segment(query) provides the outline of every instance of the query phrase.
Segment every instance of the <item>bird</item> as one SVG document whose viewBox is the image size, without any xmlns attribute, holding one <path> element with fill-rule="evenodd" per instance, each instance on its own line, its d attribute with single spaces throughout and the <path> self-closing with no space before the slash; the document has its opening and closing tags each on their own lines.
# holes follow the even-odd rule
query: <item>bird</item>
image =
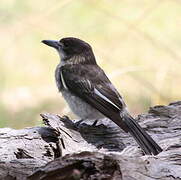
<svg viewBox="0 0 181 180">
<path fill-rule="evenodd" d="M 94 54 L 93 50 L 90 44 L 80 39 L 73 37 L 66 37 L 59 40 L 42 40 L 42 44 L 43 43 L 47 45 L 56 49 L 58 53 L 60 58 L 60 62 L 57 66 L 55 72 L 55 78 L 58 89 L 68 104 L 73 113 L 79 117 L 83 120 L 88 119 L 96 120 L 107 117 L 106 118 L 113 121 L 117 125 L 127 133 L 133 136 L 145 155 L 156 155 L 160 153 L 162 149 L 146 132 L 136 121 L 130 114 L 127 109 L 127 107 L 122 97 L 119 93 L 101 68 L 97 63 Z"/>
</svg>

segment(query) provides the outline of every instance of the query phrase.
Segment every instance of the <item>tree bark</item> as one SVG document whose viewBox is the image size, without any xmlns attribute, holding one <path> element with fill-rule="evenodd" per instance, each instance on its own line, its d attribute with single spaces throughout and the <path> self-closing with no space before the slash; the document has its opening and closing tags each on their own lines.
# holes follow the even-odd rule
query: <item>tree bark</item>
<svg viewBox="0 0 181 180">
<path fill-rule="evenodd" d="M 137 120 L 140 124 L 153 138 L 163 149 L 163 152 L 156 156 L 143 155 L 143 154 L 132 137 L 124 132 L 112 122 L 107 119 L 100 120 L 96 126 L 90 124 L 74 122 L 67 117 L 62 117 L 52 114 L 41 114 L 45 126 L 41 127 L 35 127 L 18 130 L 7 128 L 0 129 L 0 179 L 7 180 L 15 179 L 46 180 L 50 179 L 69 180 L 79 179 L 86 180 L 100 179 L 113 180 L 119 179 L 128 180 L 153 180 L 157 179 L 164 180 L 181 179 L 181 101 L 177 101 L 166 106 L 159 106 L 151 107 L 147 114 L 143 114 L 138 116 Z"/>
</svg>

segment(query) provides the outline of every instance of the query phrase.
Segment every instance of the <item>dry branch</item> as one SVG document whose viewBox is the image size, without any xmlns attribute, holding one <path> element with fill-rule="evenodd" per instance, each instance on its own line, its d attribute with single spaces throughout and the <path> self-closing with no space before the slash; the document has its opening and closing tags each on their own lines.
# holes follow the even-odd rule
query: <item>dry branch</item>
<svg viewBox="0 0 181 180">
<path fill-rule="evenodd" d="M 132 137 L 125 133 L 109 120 L 104 119 L 98 122 L 98 125 L 94 126 L 84 123 L 78 125 L 67 117 L 62 117 L 52 114 L 41 114 L 43 121 L 46 126 L 29 128 L 18 130 L 7 128 L 0 129 L 0 179 L 10 180 L 13 179 L 18 179 L 22 180 L 27 179 L 36 180 L 41 179 L 45 180 L 52 179 L 68 180 L 81 179 L 99 179 L 148 180 L 157 179 L 164 180 L 181 179 L 181 102 L 172 103 L 167 106 L 157 106 L 150 108 L 149 113 L 138 116 L 138 120 L 141 125 L 159 144 L 165 150 L 157 156 L 143 156 L 142 152 L 137 146 Z"/>
</svg>

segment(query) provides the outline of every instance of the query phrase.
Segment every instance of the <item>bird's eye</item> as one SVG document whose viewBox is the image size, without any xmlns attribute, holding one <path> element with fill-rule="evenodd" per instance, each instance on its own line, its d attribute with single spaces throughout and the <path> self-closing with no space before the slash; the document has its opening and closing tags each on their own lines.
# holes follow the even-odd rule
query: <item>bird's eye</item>
<svg viewBox="0 0 181 180">
<path fill-rule="evenodd" d="M 68 47 L 68 43 L 66 42 L 62 43 L 64 44 L 64 47 Z"/>
</svg>

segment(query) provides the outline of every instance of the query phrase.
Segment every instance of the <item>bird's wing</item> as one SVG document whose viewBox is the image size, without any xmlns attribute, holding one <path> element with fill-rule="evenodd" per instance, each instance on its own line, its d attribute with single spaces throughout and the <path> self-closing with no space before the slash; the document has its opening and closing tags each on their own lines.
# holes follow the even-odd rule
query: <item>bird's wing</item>
<svg viewBox="0 0 181 180">
<path fill-rule="evenodd" d="M 126 132 L 129 132 L 135 139 L 145 153 L 146 154 L 152 154 L 156 155 L 163 150 L 157 144 L 141 127 L 125 110 L 124 112 L 125 105 L 121 97 L 116 90 L 104 73 L 99 67 L 93 68 L 91 65 L 90 67 L 70 68 L 66 68 L 62 70 L 62 79 L 67 89 L 91 105 L 96 109 L 106 116 L 110 119 Z"/>
<path fill-rule="evenodd" d="M 64 83 L 67 89 L 73 93 L 74 94 L 78 96 L 83 100 L 90 104 L 93 107 L 109 118 L 113 118 L 113 116 L 117 116 L 121 114 L 119 113 L 124 109 L 125 105 L 122 99 L 122 98 L 111 83 L 105 74 L 103 70 L 96 66 L 97 67 L 88 66 L 90 67 L 81 66 L 81 68 L 67 67 L 62 68 L 62 75 Z"/>
</svg>

